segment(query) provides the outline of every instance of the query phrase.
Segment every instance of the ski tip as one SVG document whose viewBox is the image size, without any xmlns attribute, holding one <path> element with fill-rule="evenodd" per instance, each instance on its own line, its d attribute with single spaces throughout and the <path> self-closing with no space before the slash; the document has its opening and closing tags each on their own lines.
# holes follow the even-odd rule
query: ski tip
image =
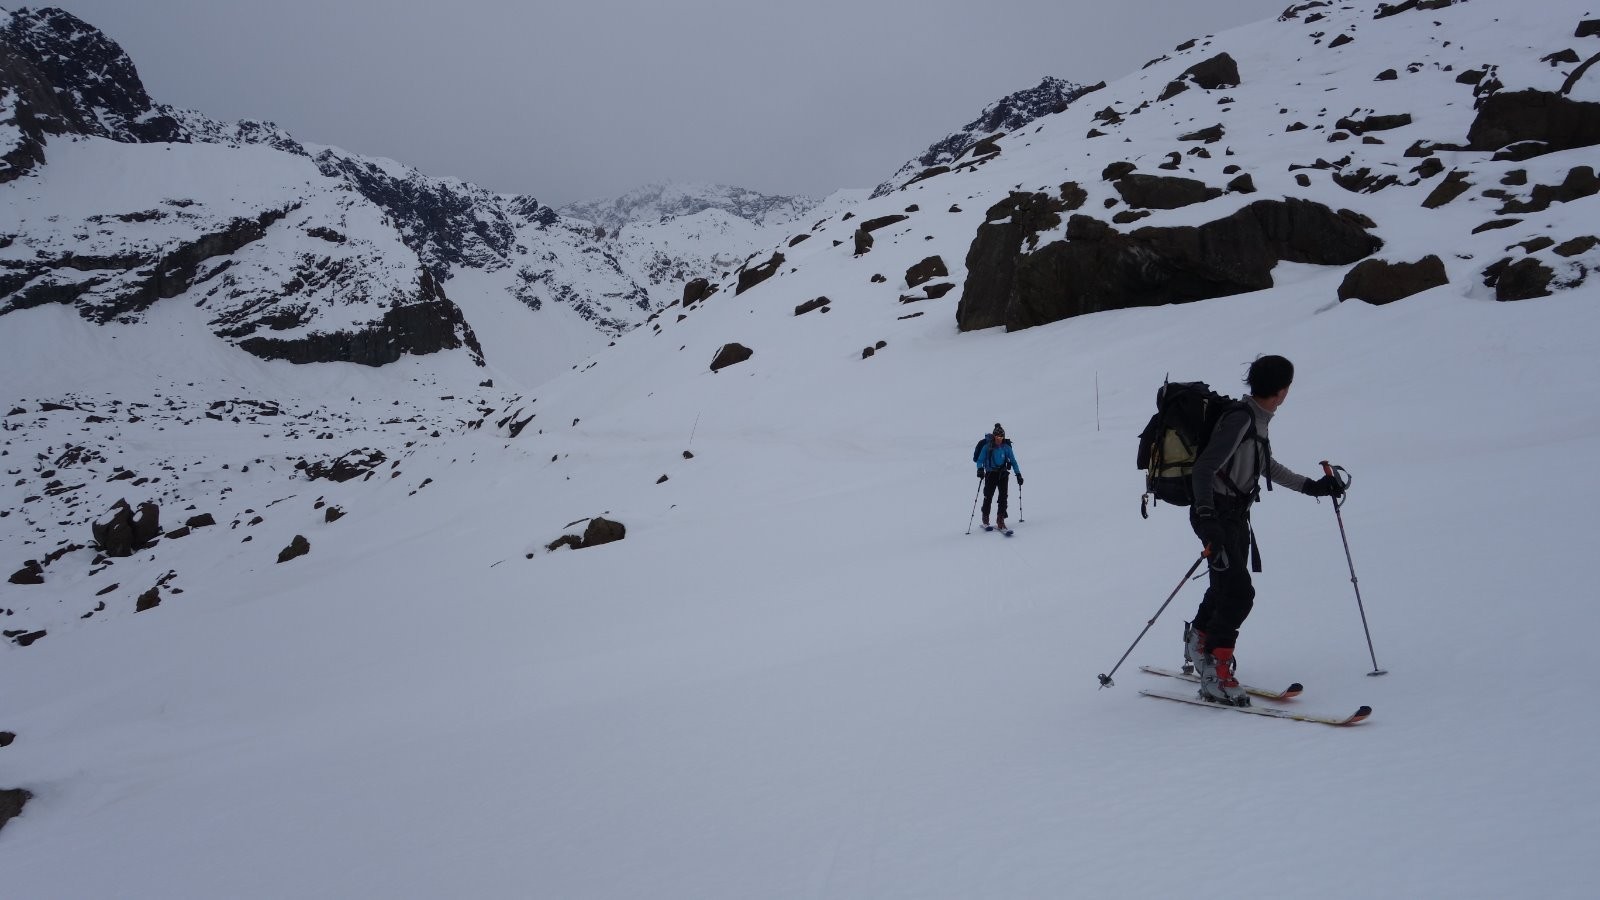
<svg viewBox="0 0 1600 900">
<path fill-rule="evenodd" d="M 1363 705 L 1343 724 L 1352 725 L 1361 722 L 1368 718 L 1372 714 L 1371 706 Z"/>
<path fill-rule="evenodd" d="M 1305 690 L 1303 686 L 1300 682 L 1295 682 L 1282 692 L 1283 696 L 1286 698 L 1297 696 Z"/>
</svg>

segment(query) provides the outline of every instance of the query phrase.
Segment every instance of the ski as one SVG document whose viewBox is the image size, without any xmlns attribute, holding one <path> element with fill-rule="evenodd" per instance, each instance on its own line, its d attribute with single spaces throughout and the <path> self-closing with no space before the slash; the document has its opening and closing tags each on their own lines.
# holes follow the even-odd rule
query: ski
<svg viewBox="0 0 1600 900">
<path fill-rule="evenodd" d="M 1352 715 L 1341 717 L 1309 714 L 1282 707 L 1234 706 L 1212 702 L 1201 698 L 1198 694 L 1183 694 L 1143 689 L 1139 693 L 1144 696 L 1167 700 L 1216 709 L 1228 710 L 1255 715 L 1319 723 L 1335 726 L 1350 726 L 1363 721 L 1371 715 L 1371 707 L 1363 705 Z"/>
<path fill-rule="evenodd" d="M 1011 529 L 1002 529 L 1002 534 L 1006 537 L 1010 537 L 1014 536 L 1014 531 Z"/>
<path fill-rule="evenodd" d="M 1298 696 L 1305 688 L 1298 682 L 1294 682 L 1285 689 L 1278 691 L 1242 684 L 1241 686 L 1248 694 L 1270 700 L 1289 700 Z M 1151 666 L 1141 666 L 1141 670 L 1147 673 L 1179 679 L 1197 684 L 1201 681 L 1197 674 Z"/>
<path fill-rule="evenodd" d="M 982 530 L 986 532 L 991 532 L 995 530 L 994 526 L 986 524 L 982 525 Z"/>
</svg>

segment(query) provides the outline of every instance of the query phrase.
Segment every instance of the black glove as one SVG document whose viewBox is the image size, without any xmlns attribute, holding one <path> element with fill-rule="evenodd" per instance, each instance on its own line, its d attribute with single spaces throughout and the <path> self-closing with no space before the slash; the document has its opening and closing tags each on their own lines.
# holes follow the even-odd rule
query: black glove
<svg viewBox="0 0 1600 900">
<path fill-rule="evenodd" d="M 977 474 L 977 478 L 982 479 L 985 477 L 986 473 L 985 469 L 979 468 L 976 473 Z"/>
<path fill-rule="evenodd" d="M 1339 498 L 1344 492 L 1344 486 L 1333 474 L 1327 474 L 1316 480 L 1308 479 L 1302 489 L 1305 494 L 1315 497 L 1328 497 Z"/>
<path fill-rule="evenodd" d="M 1199 507 L 1195 509 L 1193 521 L 1196 533 L 1213 554 L 1214 563 L 1221 562 L 1225 566 L 1224 537 L 1223 526 L 1213 507 Z"/>
<path fill-rule="evenodd" d="M 1017 482 L 1020 488 L 1023 484 L 1023 478 L 1019 473 L 1017 477 Z"/>
</svg>

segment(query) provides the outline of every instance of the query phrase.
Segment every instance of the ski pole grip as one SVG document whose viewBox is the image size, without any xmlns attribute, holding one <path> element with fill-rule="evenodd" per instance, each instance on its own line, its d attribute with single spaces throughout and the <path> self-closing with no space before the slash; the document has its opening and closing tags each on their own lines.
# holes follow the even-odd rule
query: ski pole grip
<svg viewBox="0 0 1600 900">
<path fill-rule="evenodd" d="M 1328 460 L 1324 460 L 1320 462 L 1325 475 L 1333 475 L 1333 468 Z"/>
</svg>

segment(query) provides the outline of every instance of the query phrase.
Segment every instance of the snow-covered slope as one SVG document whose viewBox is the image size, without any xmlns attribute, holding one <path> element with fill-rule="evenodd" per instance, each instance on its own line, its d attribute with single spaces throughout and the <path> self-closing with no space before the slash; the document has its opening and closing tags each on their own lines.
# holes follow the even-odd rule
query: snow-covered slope
<svg viewBox="0 0 1600 900">
<path fill-rule="evenodd" d="M 7 385 L 26 409 L 5 419 L 6 495 L 7 553 L 41 560 L 42 584 L 6 585 L 3 621 L 37 637 L 1 652 L 0 786 L 32 794 L 0 834 L 7 889 L 21 896 L 966 897 L 978 896 L 1588 897 L 1599 788 L 1582 776 L 1596 734 L 1584 685 L 1587 639 L 1600 625 L 1583 563 L 1600 484 L 1579 462 L 1600 451 L 1596 290 L 1585 245 L 1600 198 L 1583 194 L 1595 139 L 1521 160 L 1497 159 L 1568 139 L 1535 123 L 1503 134 L 1548 143 L 1505 153 L 1480 125 L 1525 87 L 1555 93 L 1600 49 L 1584 2 L 1319 5 L 1206 39 L 996 143 L 999 152 L 825 217 L 769 247 L 707 297 L 668 310 L 534 392 L 441 390 L 480 373 L 460 353 L 409 359 L 415 390 L 359 366 L 332 366 L 345 381 L 302 383 L 308 368 L 212 351 L 202 381 L 159 350 L 208 340 L 159 304 L 104 357 L 91 325 L 57 305 L 20 310 L 0 321 Z M 1200 585 L 1186 585 L 1103 691 L 1096 681 L 1134 641 L 1199 550 L 1180 509 L 1139 517 L 1134 441 L 1167 374 L 1230 388 L 1258 352 L 1289 355 L 1299 375 L 1272 433 L 1275 456 L 1303 473 L 1327 458 L 1356 475 L 1343 515 L 1382 679 L 1372 668 L 1331 506 L 1273 490 L 1254 514 L 1265 566 L 1239 648 L 1246 680 L 1305 682 L 1305 710 L 1376 713 L 1350 731 L 1141 700 L 1139 664 L 1173 664 Z M 1383 241 L 1375 257 L 1408 264 L 1435 254 L 1448 280 L 1386 304 L 1337 299 L 1357 265 L 1275 258 L 1259 291 L 1181 263 L 1185 243 L 1253 233 L 1273 252 L 1312 253 L 1285 234 L 1232 217 L 1292 197 Z M 218 519 L 112 561 L 63 545 L 58 497 L 120 495 Z M 168 368 L 133 380 L 115 425 L 129 454 L 170 456 L 162 481 L 115 480 L 114 461 L 65 456 L 88 416 L 50 408 L 49 348 L 85 370 L 100 412 L 123 395 L 117 373 L 148 357 Z M 974 504 L 970 445 L 996 420 L 1006 424 L 1031 489 L 1013 488 L 1015 539 L 968 531 Z M 1181 304 L 1108 309 L 1103 284 L 1051 282 L 1056 264 L 1086 265 L 1146 253 L 1148 290 L 1230 289 Z M 1255 189 L 1156 210 L 1113 163 L 1153 174 L 1176 148 L 1180 174 L 1219 188 L 1248 173 Z M 288 397 L 324 421 L 287 427 L 238 402 L 184 424 L 170 410 L 222 399 L 222 379 Z M 309 463 L 404 436 L 413 442 L 338 483 Z M 1167 94 L 1181 73 L 1226 51 L 1240 83 Z M 994 326 L 960 330 L 956 310 L 1009 270 Z M 602 516 L 627 527 L 622 540 L 581 549 L 547 549 Z M 1527 258 L 1553 276 L 1516 302 L 1499 285 Z M 1089 316 L 1029 303 L 1041 284 L 1104 310 Z M 1487 64 L 1506 99 L 1479 98 L 1459 76 Z M 1404 112 L 1413 122 L 1357 135 L 1335 123 Z M 713 373 L 712 357 L 735 341 L 753 354 Z M 1425 207 L 1452 170 L 1468 191 Z M 1077 215 L 1150 214 L 1098 228 Z M 1400 178 L 1372 192 L 1359 169 Z M 310 553 L 277 562 L 298 534 Z M 1224 138 L 1179 140 L 1219 124 Z"/>
</svg>

